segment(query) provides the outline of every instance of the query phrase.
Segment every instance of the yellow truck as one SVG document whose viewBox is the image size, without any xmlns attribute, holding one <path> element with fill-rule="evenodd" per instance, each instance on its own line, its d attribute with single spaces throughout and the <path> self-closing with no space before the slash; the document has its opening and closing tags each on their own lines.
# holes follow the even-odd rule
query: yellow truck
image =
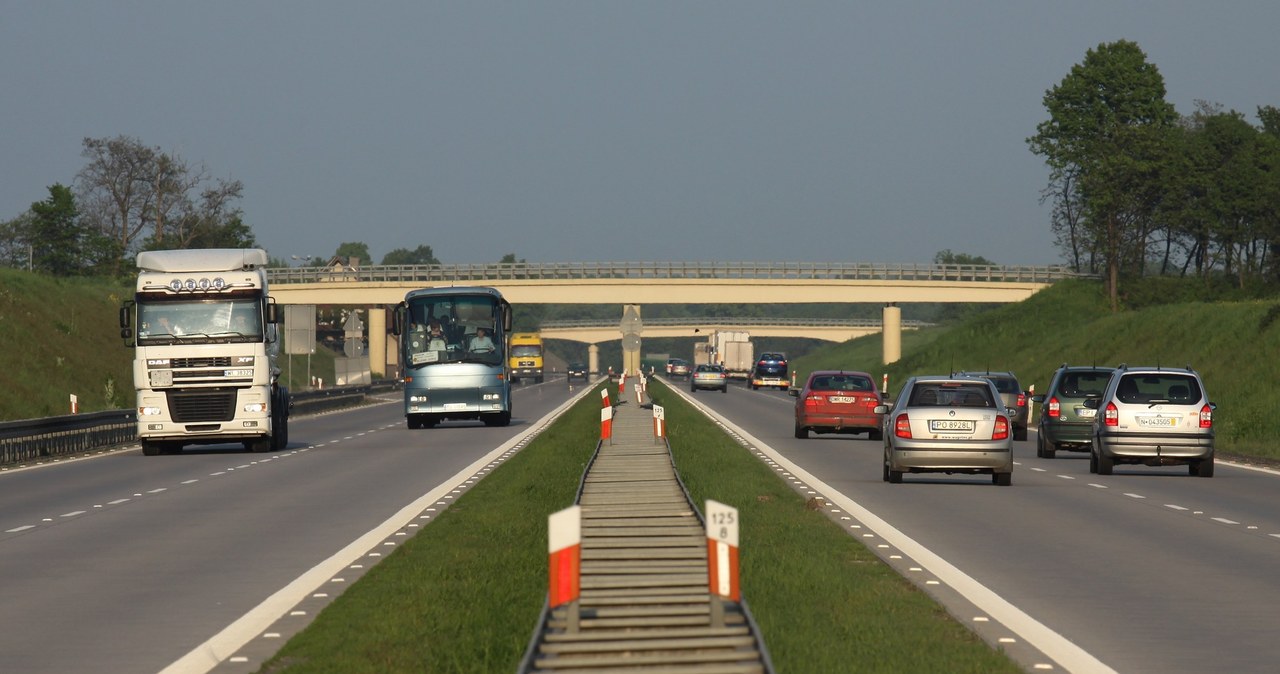
<svg viewBox="0 0 1280 674">
<path fill-rule="evenodd" d="M 511 337 L 509 347 L 509 363 L 510 375 L 512 383 L 516 383 L 522 379 L 532 378 L 537 383 L 542 383 L 544 379 L 544 365 L 543 342 L 539 333 L 514 333 Z"/>
</svg>

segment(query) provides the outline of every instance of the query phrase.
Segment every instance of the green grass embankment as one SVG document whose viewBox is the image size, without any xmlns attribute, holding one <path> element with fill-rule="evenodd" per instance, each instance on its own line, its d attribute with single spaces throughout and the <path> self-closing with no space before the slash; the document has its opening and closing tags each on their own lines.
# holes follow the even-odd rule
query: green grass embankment
<svg viewBox="0 0 1280 674">
<path fill-rule="evenodd" d="M 121 303 L 132 296 L 133 286 L 111 279 L 53 277 L 0 267 L 0 372 L 5 372 L 5 385 L 0 387 L 0 421 L 37 418 L 70 414 L 69 395 L 76 394 L 81 413 L 133 407 L 134 401 L 132 374 L 133 350 L 121 339 L 118 316 Z M 311 374 L 324 378 L 329 385 L 334 381 L 334 356 L 328 349 L 318 349 L 312 356 L 298 355 L 280 359 L 280 366 L 293 391 L 308 390 L 308 360 Z"/>
<path fill-rule="evenodd" d="M 1201 373 L 1216 410 L 1217 447 L 1222 452 L 1280 460 L 1280 416 L 1273 412 L 1280 404 L 1280 393 L 1270 384 L 1280 378 L 1280 300 L 1166 304 L 1111 314 L 1098 281 L 1071 281 L 1057 284 L 1020 303 L 1003 306 L 953 325 L 903 332 L 902 360 L 887 367 L 882 365 L 882 337 L 875 335 L 828 347 L 791 362 L 801 376 L 816 369 L 842 368 L 889 374 L 891 395 L 910 375 L 946 373 L 952 370 L 1014 370 L 1025 389 L 1033 385 L 1043 394 L 1055 369 L 1064 362 L 1075 364 L 1192 366 Z"/>
<path fill-rule="evenodd" d="M 291 639 L 261 671 L 292 673 L 378 673 L 393 672 L 482 673 L 515 671 L 536 625 L 546 592 L 546 517 L 572 504 L 580 477 L 595 446 L 599 431 L 598 395 L 593 391 L 522 451 L 462 495 L 450 508 L 370 571 L 316 617 L 315 623 Z M 664 405 L 676 466 L 697 504 L 710 497 L 739 508 L 742 522 L 742 588 L 762 631 L 778 674 L 813 674 L 855 672 L 1018 672 L 1018 666 L 985 644 L 818 511 L 807 509 L 805 499 L 679 397 L 654 385 L 651 392 Z"/>
</svg>

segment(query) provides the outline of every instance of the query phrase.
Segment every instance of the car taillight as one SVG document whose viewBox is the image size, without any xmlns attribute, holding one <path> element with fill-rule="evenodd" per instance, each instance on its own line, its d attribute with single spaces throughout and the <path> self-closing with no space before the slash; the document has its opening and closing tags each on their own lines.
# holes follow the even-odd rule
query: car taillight
<svg viewBox="0 0 1280 674">
<path fill-rule="evenodd" d="M 817 395 L 811 395 L 805 398 L 805 406 L 815 406 L 823 403 L 825 399 L 823 396 Z"/>
<path fill-rule="evenodd" d="M 1026 396 L 1024 392 L 1019 392 L 1017 399 L 1017 403 L 1016 403 L 1018 407 L 1024 407 L 1026 404 Z"/>
<path fill-rule="evenodd" d="M 907 414 L 904 413 L 895 418 L 895 436 L 901 438 L 911 439 L 912 435 L 910 426 L 910 422 Z"/>
<path fill-rule="evenodd" d="M 1108 402 L 1104 410 L 1104 424 L 1107 426 L 1118 426 L 1118 409 L 1113 402 Z"/>
<path fill-rule="evenodd" d="M 1060 403 L 1056 397 L 1051 397 L 1046 404 L 1046 409 L 1048 417 L 1055 419 L 1060 418 Z"/>
<path fill-rule="evenodd" d="M 1207 404 L 1201 407 L 1199 415 L 1199 428 L 1212 428 L 1212 408 Z"/>
<path fill-rule="evenodd" d="M 991 440 L 1001 440 L 1009 438 L 1009 422 L 1007 417 L 999 415 L 997 414 Z"/>
</svg>

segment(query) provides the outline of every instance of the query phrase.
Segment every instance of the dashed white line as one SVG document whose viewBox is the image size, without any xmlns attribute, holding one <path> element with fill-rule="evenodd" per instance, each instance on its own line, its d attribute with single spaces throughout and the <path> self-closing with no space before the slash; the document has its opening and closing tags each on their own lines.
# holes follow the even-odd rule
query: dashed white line
<svg viewBox="0 0 1280 674">
<path fill-rule="evenodd" d="M 1058 475 L 1059 478 L 1070 480 L 1074 480 L 1077 479 L 1073 476 L 1067 475 Z"/>
<path fill-rule="evenodd" d="M 1189 509 L 1184 507 L 1173 504 L 1164 504 L 1166 508 L 1168 508 L 1180 511 L 1186 511 Z"/>
<path fill-rule="evenodd" d="M 185 485 L 191 484 L 200 481 L 197 479 L 190 479 L 180 483 L 180 484 Z"/>
<path fill-rule="evenodd" d="M 1213 517 L 1212 520 L 1222 523 L 1232 525 L 1238 525 L 1239 522 L 1224 518 L 1220 517 Z"/>
<path fill-rule="evenodd" d="M 1145 499 L 1146 497 L 1139 494 L 1133 493 L 1125 493 L 1124 495 L 1131 498 L 1138 499 Z"/>
<path fill-rule="evenodd" d="M 156 488 L 158 489 L 154 489 L 147 492 L 149 494 L 153 494 L 160 493 L 165 491 L 169 488 Z"/>
<path fill-rule="evenodd" d="M 35 528 L 35 525 L 25 525 L 7 530 L 6 529 L 6 533 L 16 533 L 27 530 Z"/>
<path fill-rule="evenodd" d="M 60 517 L 64 518 L 68 518 L 77 516 L 85 513 L 87 511 L 81 510 L 77 510 L 79 511 L 74 511 L 66 513 L 60 516 Z"/>
</svg>

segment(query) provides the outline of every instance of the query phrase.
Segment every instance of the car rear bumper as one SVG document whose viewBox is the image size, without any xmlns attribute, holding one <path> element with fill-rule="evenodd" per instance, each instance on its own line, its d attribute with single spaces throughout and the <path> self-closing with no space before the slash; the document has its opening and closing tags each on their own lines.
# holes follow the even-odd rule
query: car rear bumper
<svg viewBox="0 0 1280 674">
<path fill-rule="evenodd" d="M 1214 436 L 1210 434 L 1158 434 L 1136 433 L 1098 433 L 1097 444 L 1099 450 L 1103 455 L 1114 458 L 1151 459 L 1199 459 L 1212 457 L 1214 453 Z"/>
<path fill-rule="evenodd" d="M 849 428 L 877 430 L 882 427 L 882 416 L 873 414 L 865 415 L 823 415 L 808 414 L 797 417 L 797 426 L 806 427 L 816 430 L 822 428 L 835 429 L 837 432 L 842 429 Z"/>
<path fill-rule="evenodd" d="M 1061 444 L 1091 445 L 1093 426 L 1092 422 L 1083 423 L 1061 422 L 1041 423 L 1039 430 L 1046 441 Z"/>
<path fill-rule="evenodd" d="M 998 443 L 973 443 L 969 446 L 961 447 L 922 447 L 891 449 L 889 453 L 890 470 L 907 472 L 934 471 L 961 471 L 970 470 L 1002 472 L 1013 472 L 1013 458 L 1011 448 L 1006 444 Z"/>
</svg>

